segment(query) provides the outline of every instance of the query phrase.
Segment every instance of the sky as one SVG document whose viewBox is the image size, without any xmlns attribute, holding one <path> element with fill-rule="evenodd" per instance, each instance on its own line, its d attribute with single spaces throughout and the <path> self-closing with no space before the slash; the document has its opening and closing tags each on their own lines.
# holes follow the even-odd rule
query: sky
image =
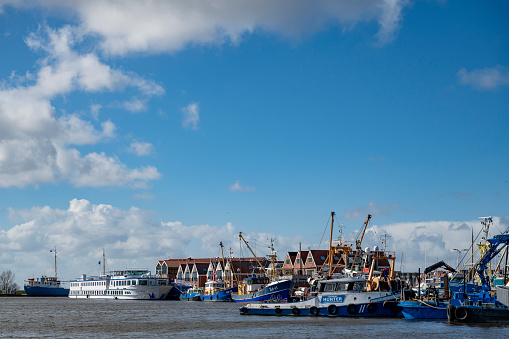
<svg viewBox="0 0 509 339">
<path fill-rule="evenodd" d="M 97 273 L 104 248 L 108 269 L 153 268 L 159 259 L 220 256 L 219 241 L 236 257 L 250 255 L 238 242 L 241 231 L 260 256 L 267 253 L 272 238 L 280 259 L 299 248 L 327 248 L 331 211 L 335 212 L 334 238 L 342 227 L 344 240 L 355 240 L 368 214 L 373 214 L 362 247 L 383 246 L 397 253 L 398 267 L 413 272 L 440 259 L 455 265 L 461 250 L 469 248 L 472 234 L 481 231 L 480 217 L 493 216 L 492 234 L 504 232 L 509 225 L 509 136 L 509 5 L 506 1 L 394 0 L 335 1 L 287 0 L 234 1 L 0 0 L 0 271 L 12 270 L 19 286 L 26 278 L 53 274 L 53 248 L 57 248 L 60 277 L 66 280 Z"/>
</svg>

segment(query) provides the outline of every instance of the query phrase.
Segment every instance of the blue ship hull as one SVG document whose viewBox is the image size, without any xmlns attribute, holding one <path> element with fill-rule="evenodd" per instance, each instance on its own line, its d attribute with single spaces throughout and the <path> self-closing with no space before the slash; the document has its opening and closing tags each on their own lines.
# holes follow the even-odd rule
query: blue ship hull
<svg viewBox="0 0 509 339">
<path fill-rule="evenodd" d="M 249 303 L 258 303 L 271 301 L 278 302 L 287 302 L 291 295 L 294 286 L 294 282 L 290 280 L 285 280 L 269 286 L 267 286 L 260 291 L 249 294 L 244 295 L 232 294 L 231 297 L 234 302 Z"/>
<path fill-rule="evenodd" d="M 232 293 L 237 293 L 238 289 L 237 287 L 233 287 L 233 288 L 226 289 L 212 295 L 202 295 L 202 301 L 220 301 L 227 302 L 232 301 Z"/>
<path fill-rule="evenodd" d="M 401 312 L 406 319 L 447 319 L 447 303 L 440 302 L 438 306 L 432 304 L 435 303 L 424 303 L 417 301 L 402 301 L 398 303 L 398 306 L 403 307 Z"/>
<path fill-rule="evenodd" d="M 69 289 L 63 288 L 48 287 L 32 286 L 24 286 L 24 290 L 27 295 L 30 296 L 34 296 L 55 297 L 67 297 L 69 294 Z"/>
</svg>

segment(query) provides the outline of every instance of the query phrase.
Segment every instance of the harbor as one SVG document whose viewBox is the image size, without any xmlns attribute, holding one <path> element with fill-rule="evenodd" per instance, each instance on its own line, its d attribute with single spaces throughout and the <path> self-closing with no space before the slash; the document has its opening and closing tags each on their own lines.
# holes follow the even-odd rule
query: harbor
<svg viewBox="0 0 509 339">
<path fill-rule="evenodd" d="M 189 319 L 193 325 L 172 326 L 172 333 L 203 333 L 203 318 L 210 322 L 220 315 L 220 323 L 263 324 L 262 328 L 273 326 L 270 333 L 287 330 L 311 336 L 315 327 L 321 328 L 320 337 L 337 327 L 361 325 L 366 332 L 379 326 L 397 329 L 402 336 L 409 327 L 421 328 L 420 332 L 430 330 L 429 322 L 443 327 L 444 332 L 453 331 L 450 326 L 463 325 L 493 327 L 494 331 L 509 326 L 509 272 L 507 263 L 509 240 L 509 231 L 490 236 L 491 217 L 481 218 L 482 240 L 472 239 L 471 257 L 464 260 L 475 262 L 469 269 L 455 268 L 440 260 L 415 274 L 395 271 L 396 253 L 376 247 L 372 249 L 362 247 L 363 237 L 372 217 L 368 215 L 356 238 L 349 241 L 334 235 L 334 221 L 335 213 L 331 211 L 329 249 L 288 252 L 283 260 L 278 260 L 272 241 L 269 247 L 270 251 L 265 257 L 257 257 L 243 234 L 239 232 L 239 238 L 249 250 L 252 257 L 236 258 L 224 255 L 223 244 L 219 244 L 223 256 L 214 258 L 159 260 L 155 266 L 155 275 L 148 270 L 128 269 L 106 272 L 107 259 L 104 249 L 102 255 L 102 273 L 98 276 L 83 276 L 70 282 L 70 289 L 66 289 L 57 278 L 56 247 L 51 251 L 54 255 L 55 277 L 45 277 L 38 281 L 37 293 L 33 291 L 34 279 L 28 279 L 25 288 L 27 298 L 5 298 L 0 302 L 8 308 L 34 303 L 38 310 L 49 305 L 63 309 L 99 308 L 102 314 L 113 307 L 112 321 L 122 313 L 129 312 L 129 323 L 139 321 L 158 329 L 161 323 L 153 324 L 144 316 L 137 317 L 133 310 L 144 309 L 148 312 L 164 312 L 164 317 L 180 312 L 182 319 Z M 122 319 L 122 329 L 130 333 L 130 326 Z M 51 295 L 66 298 L 47 298 Z M 102 326 L 95 320 L 94 325 Z M 246 336 L 239 332 L 237 336 Z"/>
</svg>

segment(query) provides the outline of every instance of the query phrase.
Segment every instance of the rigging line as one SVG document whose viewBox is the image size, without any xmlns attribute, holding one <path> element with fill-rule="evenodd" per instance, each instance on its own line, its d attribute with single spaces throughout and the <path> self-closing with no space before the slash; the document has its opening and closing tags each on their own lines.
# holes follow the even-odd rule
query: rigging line
<svg viewBox="0 0 509 339">
<path fill-rule="evenodd" d="M 329 215 L 329 217 L 325 227 L 324 231 L 322 235 L 322 237 L 319 244 L 318 249 L 320 249 L 321 244 L 325 235 L 325 233 L 327 230 L 329 223 L 331 219 L 331 215 Z"/>
</svg>

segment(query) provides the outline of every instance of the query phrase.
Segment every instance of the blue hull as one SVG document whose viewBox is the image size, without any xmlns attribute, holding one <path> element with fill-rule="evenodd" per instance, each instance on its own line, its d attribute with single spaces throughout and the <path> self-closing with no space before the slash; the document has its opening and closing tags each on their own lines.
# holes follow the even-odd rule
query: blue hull
<svg viewBox="0 0 509 339">
<path fill-rule="evenodd" d="M 402 311 L 403 316 L 407 319 L 447 319 L 447 303 L 441 303 L 437 306 L 430 303 L 424 304 L 418 301 L 402 301 L 398 303 L 398 306 L 402 307 Z"/>
<path fill-rule="evenodd" d="M 227 302 L 232 301 L 232 293 L 237 293 L 238 289 L 237 287 L 233 287 L 233 288 L 226 289 L 215 294 L 211 295 L 202 295 L 202 300 L 205 301 L 220 301 Z"/>
<path fill-rule="evenodd" d="M 69 289 L 63 288 L 46 287 L 32 286 L 24 286 L 24 290 L 27 295 L 30 296 L 39 296 L 52 297 L 50 296 L 59 297 L 67 297 L 69 294 Z"/>
<path fill-rule="evenodd" d="M 268 286 L 257 292 L 245 295 L 232 294 L 232 299 L 234 302 L 249 303 L 258 303 L 270 301 L 281 302 L 287 302 L 291 295 L 293 289 L 294 283 L 293 281 L 287 280 Z"/>
<path fill-rule="evenodd" d="M 306 307 L 300 308 L 296 307 L 292 308 L 255 308 L 257 309 L 244 307 L 240 308 L 240 312 L 244 315 L 287 316 L 316 316 L 339 317 L 400 317 L 400 308 L 394 303 L 387 304 L 384 308 L 384 302 L 375 302 L 377 303 L 361 304 L 357 304 L 353 307 L 352 305 L 346 305 L 338 306 L 332 305 L 328 307 Z"/>
</svg>

